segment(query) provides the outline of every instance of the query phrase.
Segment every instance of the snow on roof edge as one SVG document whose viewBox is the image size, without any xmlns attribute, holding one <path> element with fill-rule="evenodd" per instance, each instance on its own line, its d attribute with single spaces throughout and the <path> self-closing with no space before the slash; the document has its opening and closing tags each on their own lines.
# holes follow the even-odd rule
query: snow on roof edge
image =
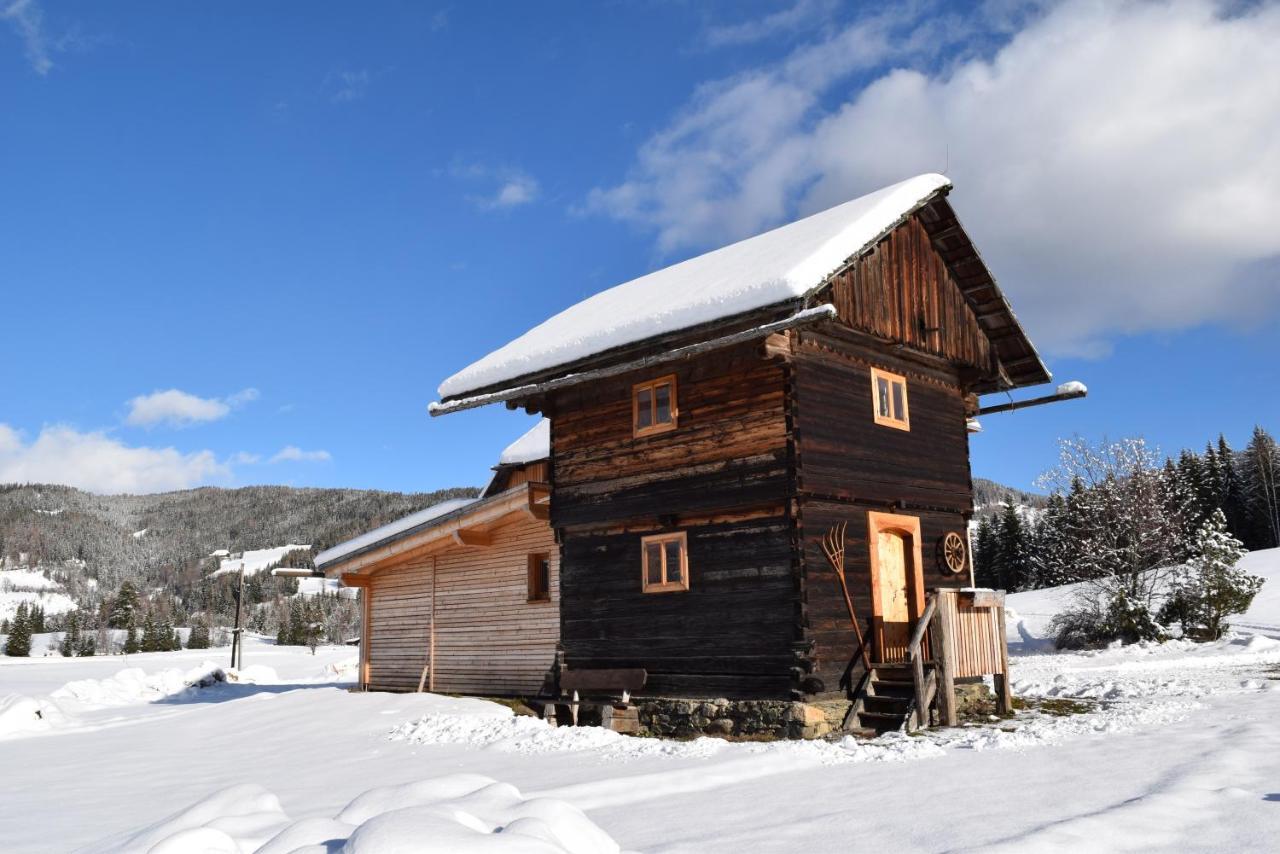
<svg viewBox="0 0 1280 854">
<path fill-rule="evenodd" d="M 539 372 L 559 368 L 609 349 L 812 294 L 848 259 L 864 250 L 921 206 L 953 185 L 947 177 L 931 173 L 914 177 L 793 222 L 609 288 L 571 306 L 444 380 L 437 389 L 441 400 L 455 399 Z"/>
<path fill-rule="evenodd" d="M 543 417 L 531 428 L 504 449 L 499 458 L 498 465 L 519 465 L 550 458 L 550 420 Z"/>
<path fill-rule="evenodd" d="M 450 499 L 430 506 L 400 519 L 375 528 L 349 540 L 338 544 L 315 555 L 314 562 L 317 567 L 335 562 L 340 558 L 381 542 L 402 533 L 475 503 L 478 499 Z"/>
</svg>

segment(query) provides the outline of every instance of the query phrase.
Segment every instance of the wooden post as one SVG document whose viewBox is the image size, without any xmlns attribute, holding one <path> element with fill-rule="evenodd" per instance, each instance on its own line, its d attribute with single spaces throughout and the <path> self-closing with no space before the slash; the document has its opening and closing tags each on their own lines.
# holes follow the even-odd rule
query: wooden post
<svg viewBox="0 0 1280 854">
<path fill-rule="evenodd" d="M 429 635 L 427 673 L 428 691 L 435 692 L 435 630 L 436 608 L 436 591 L 437 559 L 433 555 L 430 590 L 431 607 L 429 621 Z"/>
<path fill-rule="evenodd" d="M 933 617 L 932 638 L 934 652 L 940 674 L 938 703 L 941 721 L 944 725 L 954 727 L 958 722 L 955 705 L 954 682 L 954 665 L 948 646 L 950 639 L 946 630 L 947 613 L 954 613 L 955 601 L 954 594 L 938 592 L 939 605 Z"/>
<path fill-rule="evenodd" d="M 244 565 L 242 561 L 240 568 L 236 601 L 236 606 L 231 654 L 231 666 L 234 670 L 242 665 L 242 630 L 241 626 L 242 604 L 244 592 Z"/>
<path fill-rule="evenodd" d="M 916 728 L 926 728 L 929 723 L 929 711 L 927 706 L 925 686 L 924 667 L 921 655 L 917 654 L 912 658 L 915 699 L 915 712 Z"/>
<path fill-rule="evenodd" d="M 997 713 L 1004 715 L 1010 714 L 1013 710 L 1011 688 L 1009 682 L 1009 670 L 1007 646 L 1007 632 L 1004 605 L 996 607 L 997 628 L 999 644 L 1000 673 L 995 675 L 996 705 Z"/>
<path fill-rule="evenodd" d="M 361 635 L 359 641 L 360 646 L 359 667 L 360 671 L 359 682 L 361 690 L 368 691 L 370 681 L 370 651 L 371 603 L 372 587 L 367 585 L 359 589 L 359 594 L 361 598 L 362 616 Z"/>
</svg>

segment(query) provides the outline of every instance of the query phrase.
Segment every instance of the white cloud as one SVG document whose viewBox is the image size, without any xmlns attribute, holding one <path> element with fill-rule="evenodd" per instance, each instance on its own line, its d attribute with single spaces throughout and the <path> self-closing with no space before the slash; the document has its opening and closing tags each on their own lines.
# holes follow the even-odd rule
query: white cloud
<svg viewBox="0 0 1280 854">
<path fill-rule="evenodd" d="M 34 0 L 14 0 L 0 11 L 0 19 L 7 20 L 15 32 L 23 42 L 25 55 L 32 69 L 41 76 L 47 75 L 53 67 L 48 43 L 42 28 L 42 11 Z"/>
<path fill-rule="evenodd" d="M 515 207 L 532 202 L 536 198 L 538 191 L 538 184 L 533 178 L 525 175 L 519 175 L 506 181 L 490 199 L 484 204 L 488 207 L 495 208 L 508 208 Z"/>
<path fill-rule="evenodd" d="M 836 0 L 797 0 L 792 5 L 760 18 L 729 24 L 711 25 L 706 32 L 706 42 L 712 47 L 732 46 L 756 43 L 788 34 L 813 29 L 826 22 L 837 6 Z"/>
<path fill-rule="evenodd" d="M 342 103 L 358 100 L 364 97 L 373 76 L 367 69 L 358 70 L 342 70 L 328 73 L 325 78 L 324 87 L 331 102 Z"/>
<path fill-rule="evenodd" d="M 196 423 L 214 421 L 226 417 L 232 410 L 257 399 L 260 395 L 257 389 L 247 388 L 224 399 L 202 398 L 177 389 L 170 389 L 136 397 L 129 401 L 130 410 L 126 418 L 126 423 L 136 426 L 152 426 L 163 423 L 173 426 L 187 426 Z"/>
<path fill-rule="evenodd" d="M 1207 0 L 1102 3 L 1079 0 L 1034 13 L 1021 6 L 1001 21 L 901 14 L 861 20 L 771 66 L 702 86 L 670 125 L 643 144 L 627 182 L 591 192 L 587 207 L 655 230 L 662 253 L 701 248 L 735 239 L 922 171 L 947 170 L 957 185 L 953 203 L 1038 343 L 1055 353 L 1103 353 L 1114 334 L 1180 328 L 1212 321 L 1261 321 L 1280 299 L 1275 270 L 1280 253 L 1280 103 L 1280 5 L 1221 6 Z M 1018 30 L 986 56 L 974 52 L 1009 20 Z M 967 38 L 958 58 L 938 68 L 945 38 Z"/>
<path fill-rule="evenodd" d="M 331 460 L 331 455 L 328 451 L 322 450 L 306 451 L 290 444 L 282 449 L 270 458 L 269 463 L 276 463 L 290 461 L 315 462 L 323 462 Z"/>
<path fill-rule="evenodd" d="M 507 167 L 493 167 L 475 163 L 469 164 L 455 163 L 449 171 L 453 178 L 472 183 L 493 185 L 493 191 L 480 195 L 476 194 L 468 195 L 467 200 L 481 210 L 510 209 L 536 201 L 540 191 L 539 183 L 534 177 L 521 170 Z"/>
<path fill-rule="evenodd" d="M 83 433 L 66 426 L 46 426 L 34 440 L 28 443 L 10 426 L 0 423 L 0 482 L 66 484 L 99 493 L 147 493 L 192 487 L 231 474 L 226 465 L 218 463 L 213 452 L 206 450 L 184 453 L 171 448 L 130 447 L 100 432 Z"/>
</svg>

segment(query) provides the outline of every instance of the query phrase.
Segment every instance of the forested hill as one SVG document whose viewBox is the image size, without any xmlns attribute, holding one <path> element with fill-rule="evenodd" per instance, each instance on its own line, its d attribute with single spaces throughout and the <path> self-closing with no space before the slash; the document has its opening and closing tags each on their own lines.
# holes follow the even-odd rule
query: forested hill
<svg viewBox="0 0 1280 854">
<path fill-rule="evenodd" d="M 125 579 L 147 586 L 182 587 L 200 577 L 201 565 L 215 549 L 227 549 L 234 552 L 299 543 L 322 549 L 375 527 L 444 500 L 477 495 L 478 490 L 468 487 L 413 494 L 351 489 L 326 489 L 262 486 L 232 489 L 208 488 L 135 496 L 101 496 L 57 485 L 0 485 L 0 556 L 15 560 L 24 552 L 28 565 L 57 565 L 73 559 L 84 561 L 84 578 L 95 580 L 99 588 L 111 592 Z"/>
<path fill-rule="evenodd" d="M 1015 505 L 1039 510 L 1046 506 L 1048 499 L 1046 495 L 1019 490 L 987 479 L 975 477 L 973 481 L 975 509 L 977 517 L 993 515 L 999 512 L 1005 503 L 1011 503 Z"/>
</svg>

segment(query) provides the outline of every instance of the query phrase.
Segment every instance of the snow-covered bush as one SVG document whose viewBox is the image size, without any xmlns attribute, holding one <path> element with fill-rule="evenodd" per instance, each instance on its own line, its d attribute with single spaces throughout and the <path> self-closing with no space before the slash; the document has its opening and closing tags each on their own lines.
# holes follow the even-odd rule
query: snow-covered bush
<svg viewBox="0 0 1280 854">
<path fill-rule="evenodd" d="M 1060 649 L 1079 649 L 1103 647 L 1117 640 L 1127 644 L 1147 640 L 1165 640 L 1168 634 L 1152 616 L 1148 603 L 1132 599 L 1123 589 L 1104 593 L 1090 590 L 1079 597 L 1074 605 L 1054 617 L 1050 625 L 1055 637 L 1055 646 Z"/>
<path fill-rule="evenodd" d="M 1158 453 L 1138 438 L 1093 445 L 1078 437 L 1061 442 L 1060 465 L 1041 479 L 1066 497 L 1046 519 L 1041 559 L 1053 566 L 1040 567 L 1040 575 L 1057 583 L 1081 583 L 1081 593 L 1075 605 L 1057 618 L 1058 645 L 1065 647 L 1094 646 L 1113 641 L 1161 640 L 1165 635 L 1153 615 L 1166 594 L 1173 569 L 1187 557 L 1185 538 L 1190 501 L 1178 482 L 1163 471 Z"/>
<path fill-rule="evenodd" d="M 1264 580 L 1248 573 L 1237 565 L 1245 553 L 1241 543 L 1229 533 L 1225 516 L 1220 510 L 1215 510 L 1197 531 L 1191 549 L 1191 558 L 1179 568 L 1171 581 L 1169 597 L 1160 611 L 1161 622 L 1180 624 L 1185 636 L 1208 640 L 1218 640 L 1228 628 L 1227 617 L 1247 611 Z"/>
</svg>

